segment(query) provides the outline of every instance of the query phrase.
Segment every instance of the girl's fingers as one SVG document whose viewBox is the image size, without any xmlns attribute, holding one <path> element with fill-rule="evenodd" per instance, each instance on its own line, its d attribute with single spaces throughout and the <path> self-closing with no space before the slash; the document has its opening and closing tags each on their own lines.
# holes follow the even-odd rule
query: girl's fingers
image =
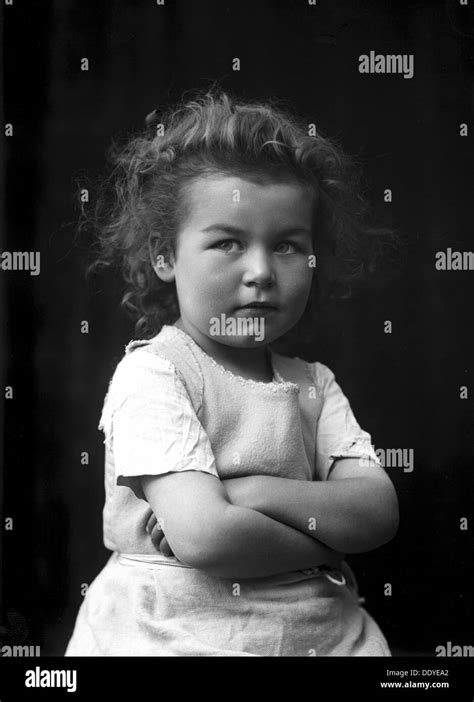
<svg viewBox="0 0 474 702">
<path fill-rule="evenodd" d="M 150 517 L 146 525 L 146 529 L 152 541 L 156 548 L 162 551 L 163 555 L 174 555 L 168 545 L 161 527 L 161 523 L 157 519 L 154 512 Z M 162 550 L 163 544 L 166 552 Z"/>
<path fill-rule="evenodd" d="M 166 539 L 166 537 L 163 537 L 160 543 L 159 547 L 162 554 L 162 555 L 167 556 L 173 556 L 174 554 L 171 549 Z"/>
<path fill-rule="evenodd" d="M 158 551 L 160 548 L 160 544 L 164 538 L 164 534 L 162 530 L 159 526 L 155 526 L 150 535 L 153 544 Z"/>
<path fill-rule="evenodd" d="M 146 525 L 146 530 L 150 536 L 153 529 L 156 525 L 157 523 L 157 519 L 154 513 L 152 513 Z"/>
</svg>

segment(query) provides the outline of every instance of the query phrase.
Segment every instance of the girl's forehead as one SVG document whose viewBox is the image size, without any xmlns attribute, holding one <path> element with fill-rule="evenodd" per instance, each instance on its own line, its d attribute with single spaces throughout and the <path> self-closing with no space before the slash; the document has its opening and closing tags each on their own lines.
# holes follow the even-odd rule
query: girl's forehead
<svg viewBox="0 0 474 702">
<path fill-rule="evenodd" d="M 196 189 L 209 189 L 224 190 L 232 187 L 236 185 L 247 188 L 280 188 L 307 189 L 311 187 L 309 183 L 302 182 L 295 177 L 282 174 L 278 177 L 264 173 L 260 173 L 253 175 L 246 175 L 227 173 L 210 173 L 197 176 L 190 181 L 190 186 Z"/>
<path fill-rule="evenodd" d="M 240 204 L 256 202 L 276 201 L 283 206 L 299 205 L 302 201 L 314 200 L 315 192 L 311 185 L 292 180 L 267 180 L 262 182 L 236 175 L 216 175 L 198 178 L 189 183 L 186 189 L 190 200 L 195 205 L 203 205 L 213 202 L 231 203 L 236 207 Z"/>
<path fill-rule="evenodd" d="M 187 205 L 187 225 L 192 220 L 194 228 L 222 222 L 229 224 L 257 224 L 274 227 L 278 224 L 308 229 L 314 211 L 315 193 L 309 186 L 296 182 L 271 182 L 260 184 L 238 176 L 220 176 L 222 177 L 206 178 L 195 181 L 188 190 Z"/>
</svg>

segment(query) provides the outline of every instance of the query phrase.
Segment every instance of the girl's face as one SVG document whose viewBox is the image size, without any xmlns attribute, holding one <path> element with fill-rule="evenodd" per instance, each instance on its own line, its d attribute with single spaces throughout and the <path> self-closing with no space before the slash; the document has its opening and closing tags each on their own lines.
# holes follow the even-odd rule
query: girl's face
<svg viewBox="0 0 474 702">
<path fill-rule="evenodd" d="M 310 189 L 297 183 L 259 185 L 238 177 L 221 175 L 196 179 L 186 189 L 189 216 L 177 235 L 176 252 L 171 268 L 176 284 L 182 327 L 204 346 L 209 346 L 210 341 L 242 349 L 263 346 L 277 339 L 294 326 L 303 313 L 309 296 L 313 273 L 308 258 L 313 252 L 311 231 L 314 195 Z M 215 319 L 222 320 L 222 314 L 224 318 L 259 317 L 264 331 L 263 337 L 256 340 L 253 336 L 225 334 L 216 338 Z M 271 309 L 243 310 L 243 306 L 256 302 L 269 302 Z"/>
</svg>

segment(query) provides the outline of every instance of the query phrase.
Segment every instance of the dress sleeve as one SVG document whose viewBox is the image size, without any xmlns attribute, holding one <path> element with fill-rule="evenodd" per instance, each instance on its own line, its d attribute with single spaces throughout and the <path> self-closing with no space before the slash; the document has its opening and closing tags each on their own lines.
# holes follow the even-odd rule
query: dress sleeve
<svg viewBox="0 0 474 702">
<path fill-rule="evenodd" d="M 322 398 L 322 407 L 318 422 L 316 434 L 316 452 L 315 469 L 317 479 L 327 480 L 336 459 L 341 458 L 362 458 L 369 459 L 381 467 L 381 464 L 373 448 L 370 434 L 361 429 L 352 411 L 349 401 L 336 381 L 334 373 L 326 366 L 317 362 L 311 365 L 314 379 L 315 377 L 316 386 Z"/>
<path fill-rule="evenodd" d="M 156 475 L 193 470 L 209 473 L 218 477 L 214 454 L 208 437 L 196 414 L 183 380 L 172 362 L 157 355 L 141 350 L 137 350 L 122 359 L 117 368 L 109 387 L 99 427 L 105 434 L 104 442 L 113 453 L 116 484 L 129 486 L 137 493 L 137 475 Z"/>
</svg>

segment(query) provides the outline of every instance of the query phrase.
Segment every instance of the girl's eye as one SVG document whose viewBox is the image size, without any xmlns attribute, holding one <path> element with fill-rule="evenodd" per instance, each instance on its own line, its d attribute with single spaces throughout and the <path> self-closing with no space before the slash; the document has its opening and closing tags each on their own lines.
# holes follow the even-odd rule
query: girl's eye
<svg viewBox="0 0 474 702">
<path fill-rule="evenodd" d="M 301 250 L 300 247 L 296 244 L 292 242 L 282 242 L 277 246 L 289 246 L 294 248 L 294 250 L 299 251 Z M 280 251 L 280 253 L 288 253 L 288 251 Z"/>
<path fill-rule="evenodd" d="M 235 243 L 239 243 L 234 239 L 226 239 L 215 243 L 212 248 L 217 248 L 223 251 L 227 251 L 231 250 L 228 245 Z"/>
<path fill-rule="evenodd" d="M 241 243 L 235 239 L 227 239 L 216 242 L 212 247 L 223 251 L 228 252 L 232 251 L 232 245 Z M 293 251 L 283 250 L 278 251 L 279 247 L 293 247 L 294 251 L 301 251 L 301 248 L 296 244 L 292 242 L 280 242 L 277 249 L 277 253 L 282 253 L 284 254 L 289 253 Z"/>
</svg>

